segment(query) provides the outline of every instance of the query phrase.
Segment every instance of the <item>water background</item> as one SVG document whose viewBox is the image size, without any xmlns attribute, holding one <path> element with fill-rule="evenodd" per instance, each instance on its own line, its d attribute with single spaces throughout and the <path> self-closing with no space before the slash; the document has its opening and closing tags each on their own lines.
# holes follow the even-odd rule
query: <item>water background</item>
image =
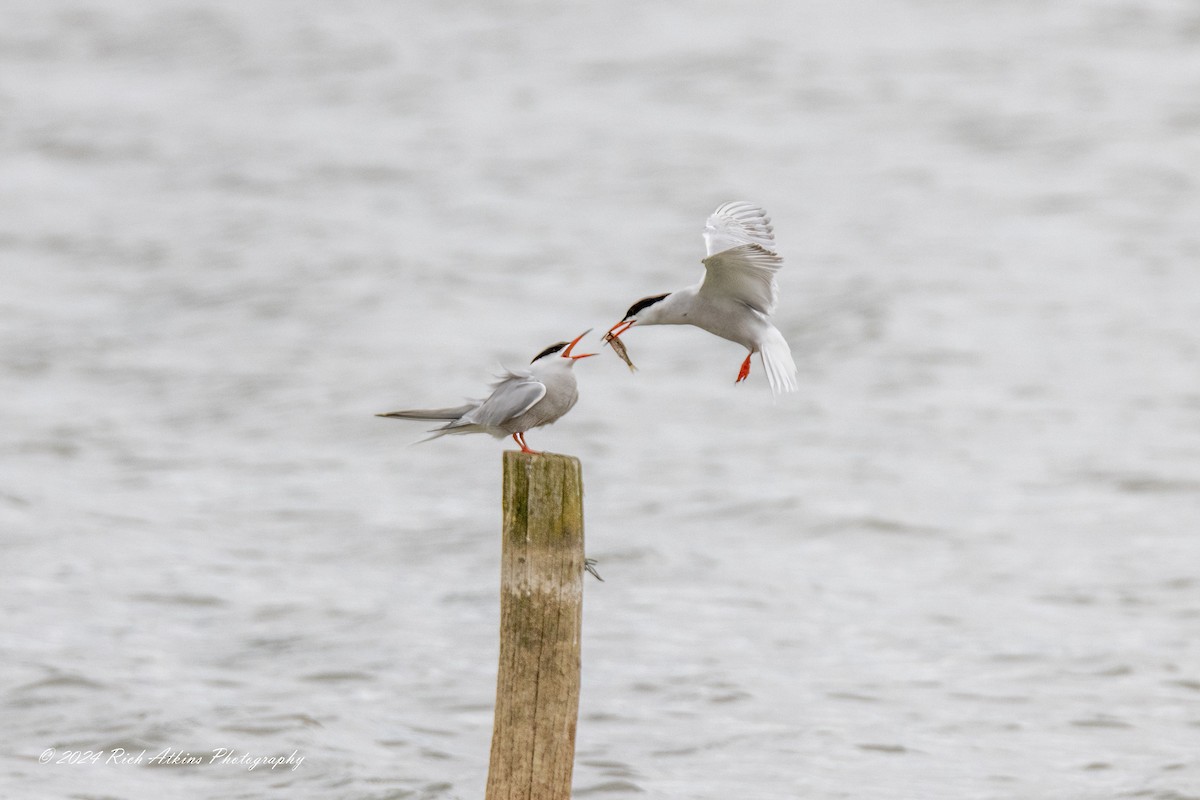
<svg viewBox="0 0 1200 800">
<path fill-rule="evenodd" d="M 743 350 L 690 329 L 640 329 L 626 338 L 638 375 L 609 355 L 579 363 L 582 401 L 564 421 L 529 435 L 532 446 L 578 455 L 584 463 L 588 550 L 607 582 L 587 582 L 575 785 L 578 798 L 1159 798 L 1200 797 L 1200 7 L 1190 2 L 605 2 L 578 8 L 550 2 L 158 2 L 5 0 L 0 32 L 0 797 L 477 799 L 485 783 L 497 651 L 500 453 L 504 444 L 474 436 L 410 447 L 423 430 L 373 413 L 476 396 L 499 364 L 521 365 L 548 344 L 614 323 L 633 300 L 697 280 L 704 218 L 720 201 L 747 198 L 771 211 L 785 265 L 778 322 L 796 353 L 801 391 L 774 403 L 758 363 L 747 384 L 733 385 Z M 38 763 L 45 749 L 303 755 L 298 769 Z"/>
</svg>

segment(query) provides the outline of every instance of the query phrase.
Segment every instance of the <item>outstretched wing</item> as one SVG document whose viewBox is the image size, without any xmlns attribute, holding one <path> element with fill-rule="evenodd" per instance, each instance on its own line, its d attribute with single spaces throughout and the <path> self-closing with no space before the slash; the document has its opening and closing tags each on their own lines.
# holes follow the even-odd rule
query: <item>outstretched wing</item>
<svg viewBox="0 0 1200 800">
<path fill-rule="evenodd" d="M 753 244 L 773 253 L 776 249 L 770 218 L 762 208 L 746 201 L 734 201 L 722 204 L 708 217 L 703 235 L 706 243 L 707 255 L 711 256 L 742 245 Z"/>
<path fill-rule="evenodd" d="M 765 315 L 773 313 L 777 304 L 778 290 L 775 275 L 783 262 L 776 252 L 770 219 L 762 208 L 746 202 L 737 201 L 723 204 L 708 219 L 704 234 L 708 255 L 702 262 L 707 270 L 699 292 L 709 296 L 734 299 Z"/>
<path fill-rule="evenodd" d="M 462 418 L 462 422 L 490 428 L 501 428 L 508 422 L 523 414 L 544 397 L 547 391 L 545 385 L 527 372 L 509 372 L 496 383 L 490 396 L 473 411 Z"/>
</svg>

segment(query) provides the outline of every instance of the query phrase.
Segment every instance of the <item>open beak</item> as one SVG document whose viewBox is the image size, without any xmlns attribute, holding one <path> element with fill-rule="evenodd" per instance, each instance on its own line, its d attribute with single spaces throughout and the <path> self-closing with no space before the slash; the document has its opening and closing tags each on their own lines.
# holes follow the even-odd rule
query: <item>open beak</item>
<svg viewBox="0 0 1200 800">
<path fill-rule="evenodd" d="M 573 349 L 577 343 L 589 333 L 590 333 L 591 329 L 589 329 L 581 334 L 569 343 L 562 353 L 562 357 L 576 360 L 596 355 L 596 353 L 589 353 L 577 355 L 571 355 Z"/>
<path fill-rule="evenodd" d="M 605 345 L 613 339 L 617 338 L 636 324 L 636 320 L 622 320 L 616 324 L 607 332 L 603 338 Z"/>
</svg>

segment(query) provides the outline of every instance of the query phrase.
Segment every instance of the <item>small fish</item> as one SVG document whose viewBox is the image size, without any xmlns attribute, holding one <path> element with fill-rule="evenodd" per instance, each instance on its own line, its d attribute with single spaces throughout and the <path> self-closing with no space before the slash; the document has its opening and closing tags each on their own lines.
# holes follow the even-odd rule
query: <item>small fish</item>
<svg viewBox="0 0 1200 800">
<path fill-rule="evenodd" d="M 632 372 L 636 372 L 637 368 L 632 362 L 629 357 L 626 349 L 620 338 L 609 333 L 603 337 L 603 341 L 611 345 L 613 350 L 621 360 L 625 362 Z"/>
</svg>

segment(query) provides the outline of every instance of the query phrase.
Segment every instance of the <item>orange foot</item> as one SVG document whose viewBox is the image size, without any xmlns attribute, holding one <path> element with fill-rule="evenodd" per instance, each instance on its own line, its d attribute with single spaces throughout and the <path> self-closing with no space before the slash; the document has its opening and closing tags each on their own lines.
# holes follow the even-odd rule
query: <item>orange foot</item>
<svg viewBox="0 0 1200 800">
<path fill-rule="evenodd" d="M 542 454 L 542 452 L 530 449 L 525 441 L 523 432 L 513 434 L 512 437 L 517 444 L 521 447 L 521 452 L 529 454 Z"/>
<path fill-rule="evenodd" d="M 735 383 L 739 383 L 745 380 L 749 376 L 751 364 L 751 356 L 754 354 L 752 353 L 746 357 L 746 358 L 742 364 L 737 378 Z"/>
</svg>

